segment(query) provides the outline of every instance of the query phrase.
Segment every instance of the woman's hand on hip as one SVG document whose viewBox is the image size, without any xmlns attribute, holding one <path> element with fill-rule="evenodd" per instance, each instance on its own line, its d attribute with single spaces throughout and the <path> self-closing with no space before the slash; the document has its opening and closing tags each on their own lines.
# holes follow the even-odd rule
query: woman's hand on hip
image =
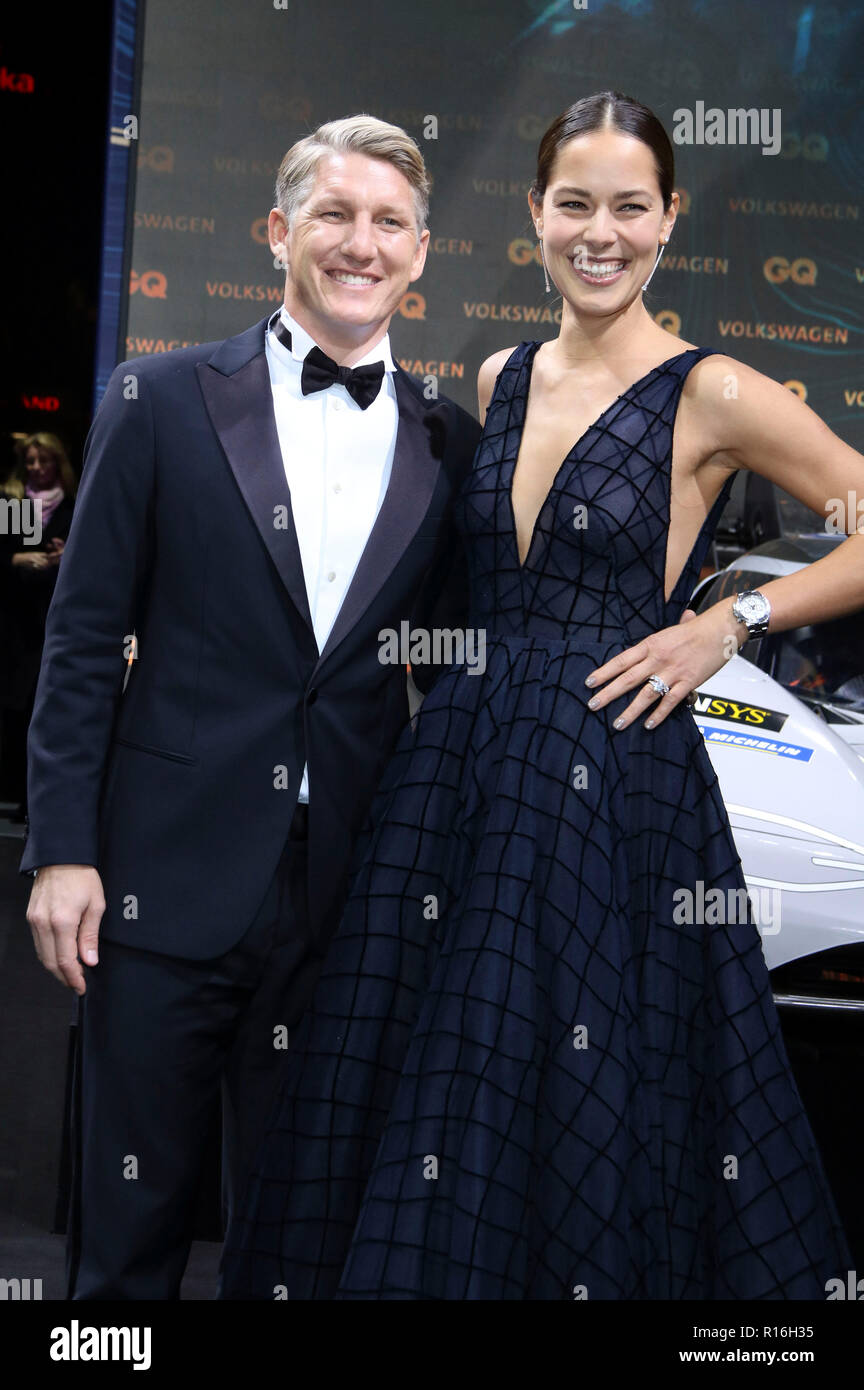
<svg viewBox="0 0 864 1390">
<path fill-rule="evenodd" d="M 597 691 L 588 702 L 590 710 L 599 710 L 621 696 L 633 691 L 639 692 L 614 721 L 614 728 L 623 729 L 650 710 L 645 726 L 650 729 L 662 722 L 672 710 L 722 667 L 739 649 L 746 631 L 731 614 L 731 602 L 719 602 L 698 615 L 688 608 L 677 625 L 660 630 L 620 653 L 590 674 L 585 683 Z M 670 688 L 665 694 L 654 689 L 648 682 L 653 675 Z"/>
</svg>

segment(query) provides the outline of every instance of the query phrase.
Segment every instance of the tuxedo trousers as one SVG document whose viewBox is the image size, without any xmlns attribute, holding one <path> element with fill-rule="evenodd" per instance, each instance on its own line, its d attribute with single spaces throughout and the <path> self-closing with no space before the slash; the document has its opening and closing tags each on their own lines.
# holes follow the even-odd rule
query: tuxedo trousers
<svg viewBox="0 0 864 1390">
<path fill-rule="evenodd" d="M 193 1237 L 197 1200 L 221 1090 L 223 1123 L 222 1217 L 226 1225 L 242 1189 L 290 1051 L 292 1034 L 308 1003 L 323 960 L 324 944 L 313 940 L 309 925 L 307 891 L 308 806 L 298 804 L 279 864 L 254 920 L 234 947 L 216 959 L 190 960 L 101 940 L 97 967 L 83 966 L 87 991 L 79 1000 L 72 1111 L 73 1168 L 66 1249 L 67 1299 L 177 1300 Z"/>
</svg>

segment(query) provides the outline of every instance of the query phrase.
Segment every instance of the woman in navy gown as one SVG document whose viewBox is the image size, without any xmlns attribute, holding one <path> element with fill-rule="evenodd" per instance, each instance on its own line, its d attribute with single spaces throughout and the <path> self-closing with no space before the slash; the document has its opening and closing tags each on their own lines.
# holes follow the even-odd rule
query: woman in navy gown
<svg viewBox="0 0 864 1390">
<path fill-rule="evenodd" d="M 457 661 L 434 684 L 387 767 L 355 856 L 352 886 L 224 1254 L 221 1297 L 244 1299 L 825 1299 L 827 1279 L 845 1276 L 852 1263 L 812 1133 L 788 1064 L 753 911 L 681 925 L 680 889 L 741 903 L 745 884 L 715 774 L 686 701 L 769 616 L 772 631 L 852 611 L 864 604 L 864 537 L 855 535 L 805 573 L 773 581 L 736 617 L 729 601 L 680 621 L 737 468 L 752 467 L 820 512 L 829 498 L 864 492 L 864 462 L 791 393 L 738 361 L 667 334 L 643 307 L 642 291 L 672 230 L 678 206 L 670 141 L 650 110 L 617 93 L 582 99 L 552 125 L 542 141 L 530 205 L 550 277 L 564 299 L 559 338 L 499 352 L 479 373 L 485 432 L 456 510 L 469 557 L 471 626 L 485 637 L 484 663 Z"/>
</svg>

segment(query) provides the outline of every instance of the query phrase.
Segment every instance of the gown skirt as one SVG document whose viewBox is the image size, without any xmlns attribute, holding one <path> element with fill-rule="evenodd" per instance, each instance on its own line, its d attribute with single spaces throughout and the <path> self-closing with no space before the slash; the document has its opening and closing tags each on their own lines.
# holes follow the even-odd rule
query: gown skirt
<svg viewBox="0 0 864 1390">
<path fill-rule="evenodd" d="M 683 703 L 656 729 L 611 727 L 633 694 L 591 712 L 584 678 L 616 653 L 681 618 L 732 482 L 716 500 L 668 600 L 664 596 L 673 424 L 687 372 L 713 349 L 687 349 L 635 381 L 583 434 L 559 468 L 520 566 L 510 492 L 530 388 L 536 341 L 517 347 L 498 377 L 474 465 L 455 506 L 469 564 L 471 620 L 463 651 L 435 683 L 397 744 L 356 844 L 349 893 L 223 1250 L 221 1299 L 824 1300 L 828 1279 L 846 1276 L 852 1260 L 784 1046 L 759 935 L 715 772 L 691 713 Z M 721 910 L 681 913 L 682 891 Z"/>
</svg>

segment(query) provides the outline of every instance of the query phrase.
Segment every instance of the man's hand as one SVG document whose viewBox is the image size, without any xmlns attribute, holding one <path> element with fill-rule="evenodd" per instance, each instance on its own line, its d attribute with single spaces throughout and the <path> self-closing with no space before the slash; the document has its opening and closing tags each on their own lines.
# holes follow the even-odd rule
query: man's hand
<svg viewBox="0 0 864 1390">
<path fill-rule="evenodd" d="M 81 961 L 89 965 L 97 965 L 99 924 L 105 909 L 104 891 L 99 873 L 94 866 L 71 864 L 40 867 L 33 886 L 26 915 L 40 962 L 59 980 L 83 996 L 86 990 Z"/>
</svg>

